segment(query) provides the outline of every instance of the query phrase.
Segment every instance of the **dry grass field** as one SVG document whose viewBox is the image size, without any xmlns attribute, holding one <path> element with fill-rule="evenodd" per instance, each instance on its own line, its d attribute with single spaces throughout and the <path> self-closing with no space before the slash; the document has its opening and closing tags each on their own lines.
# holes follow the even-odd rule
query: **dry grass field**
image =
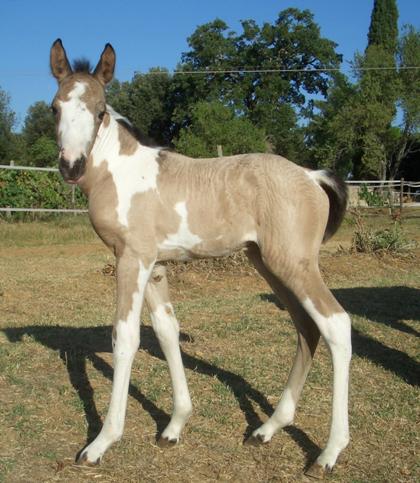
<svg viewBox="0 0 420 483">
<path fill-rule="evenodd" d="M 145 312 L 142 317 L 141 346 L 133 367 L 124 439 L 109 450 L 99 467 L 81 467 L 73 464 L 76 452 L 98 433 L 109 399 L 112 375 L 111 326 L 114 309 L 114 278 L 102 269 L 114 259 L 95 237 L 86 220 L 73 217 L 52 222 L 0 223 L 0 481 L 5 482 L 209 482 L 213 481 L 252 482 L 307 481 L 302 469 L 315 458 L 328 436 L 331 399 L 331 370 L 329 354 L 324 344 L 320 345 L 298 409 L 295 423 L 275 436 L 270 444 L 262 447 L 243 446 L 244 438 L 270 415 L 284 387 L 295 351 L 296 335 L 287 312 L 277 308 L 268 287 L 250 267 L 234 261 L 223 264 L 194 264 L 188 271 L 185 266 L 171 267 L 170 277 L 172 297 L 182 330 L 181 344 L 194 410 L 179 446 L 163 450 L 156 445 L 156 436 L 168 421 L 171 404 L 171 388 L 167 369 Z M 352 362 L 350 412 L 351 442 L 328 480 L 332 482 L 419 482 L 419 422 L 420 248 L 402 256 L 354 254 L 348 252 L 353 226 L 347 220 L 336 237 L 324 247 L 321 257 L 322 270 L 335 295 L 352 316 L 354 357 Z M 408 236 L 420 240 L 420 217 L 408 216 L 404 223 Z M 368 223 L 382 227 L 391 222 L 385 215 L 371 216 Z"/>
</svg>

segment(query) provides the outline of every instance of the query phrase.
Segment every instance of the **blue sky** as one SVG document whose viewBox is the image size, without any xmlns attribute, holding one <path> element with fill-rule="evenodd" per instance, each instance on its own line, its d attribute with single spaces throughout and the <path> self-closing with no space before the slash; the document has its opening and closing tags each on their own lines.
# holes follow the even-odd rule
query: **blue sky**
<svg viewBox="0 0 420 483">
<path fill-rule="evenodd" d="M 161 0 L 152 2 L 140 0 L 73 0 L 69 1 L 51 0 L 0 0 L 1 29 L 0 34 L 0 87 L 10 95 L 12 109 L 17 113 L 19 124 L 23 121 L 28 107 L 37 100 L 50 101 L 56 89 L 56 84 L 49 72 L 49 50 L 52 43 L 58 36 L 62 39 L 70 59 L 85 56 L 96 63 L 105 43 L 111 42 L 117 53 L 117 78 L 124 80 L 130 79 L 135 71 L 147 71 L 150 67 L 161 66 L 172 70 L 180 59 L 182 52 L 188 50 L 187 38 L 197 26 L 219 17 L 225 21 L 232 30 L 240 31 L 240 20 L 253 18 L 260 24 L 266 21 L 273 22 L 281 10 L 290 7 L 312 10 L 324 36 L 338 43 L 337 51 L 343 55 L 345 62 L 352 60 L 354 53 L 365 49 L 373 0 L 257 0 Z M 400 26 L 409 22 L 418 27 L 420 23 L 420 2 L 416 0 L 398 0 Z"/>
</svg>

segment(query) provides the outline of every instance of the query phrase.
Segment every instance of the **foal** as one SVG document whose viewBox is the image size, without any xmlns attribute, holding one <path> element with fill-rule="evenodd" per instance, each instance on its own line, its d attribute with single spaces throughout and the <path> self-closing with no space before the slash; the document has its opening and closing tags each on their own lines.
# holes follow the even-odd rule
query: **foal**
<svg viewBox="0 0 420 483">
<path fill-rule="evenodd" d="M 117 263 L 117 309 L 112 338 L 114 363 L 114 374 L 110 406 L 99 435 L 79 455 L 78 462 L 98 463 L 110 445 L 122 437 L 131 367 L 139 342 L 139 319 L 144 297 L 150 311 L 153 326 L 169 366 L 173 390 L 173 411 L 171 419 L 160 439 L 160 445 L 176 443 L 192 409 L 179 346 L 179 328 L 169 297 L 165 269 L 156 263 L 160 261 L 222 256 L 244 248 L 257 269 L 288 308 L 297 329 L 298 341 L 296 356 L 283 394 L 273 414 L 250 438 L 255 443 L 268 443 L 277 431 L 293 422 L 295 410 L 321 334 L 324 338 L 332 355 L 334 378 L 331 428 L 327 445 L 309 471 L 313 476 L 333 468 L 339 454 L 348 445 L 348 384 L 351 353 L 350 319 L 323 282 L 318 266 L 319 246 L 338 229 L 346 209 L 347 193 L 344 183 L 328 172 L 306 170 L 279 156 L 268 154 L 250 154 L 198 160 L 141 144 L 133 134 L 130 124 L 106 105 L 104 87 L 113 78 L 115 55 L 113 48 L 107 44 L 93 73 L 71 68 L 61 41 L 57 40 L 50 49 L 51 70 L 58 82 L 58 91 L 51 106 L 55 114 L 60 152 L 59 166 L 61 174 L 68 183 L 77 183 L 89 198 L 89 217 L 98 235 L 115 254 Z"/>
</svg>

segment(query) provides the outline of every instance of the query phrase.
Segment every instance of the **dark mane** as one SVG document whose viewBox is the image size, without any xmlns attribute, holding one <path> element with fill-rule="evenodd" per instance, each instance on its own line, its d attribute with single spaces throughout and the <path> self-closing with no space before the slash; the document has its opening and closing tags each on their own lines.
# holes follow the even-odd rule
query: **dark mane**
<svg viewBox="0 0 420 483">
<path fill-rule="evenodd" d="M 160 147 L 155 141 L 148 136 L 142 132 L 136 127 L 131 124 L 127 119 L 121 118 L 117 118 L 116 121 L 123 127 L 143 146 L 155 148 Z"/>
<path fill-rule="evenodd" d="M 92 67 L 90 63 L 90 61 L 85 58 L 74 59 L 72 66 L 73 68 L 73 72 L 78 73 L 90 73 L 92 69 Z"/>
</svg>

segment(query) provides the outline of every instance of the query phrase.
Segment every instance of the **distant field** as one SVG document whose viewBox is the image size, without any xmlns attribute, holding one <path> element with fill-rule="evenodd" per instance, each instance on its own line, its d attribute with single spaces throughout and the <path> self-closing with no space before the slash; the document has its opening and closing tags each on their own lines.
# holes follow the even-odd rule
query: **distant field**
<svg viewBox="0 0 420 483">
<path fill-rule="evenodd" d="M 140 348 L 133 369 L 124 439 L 107 452 L 100 467 L 88 468 L 73 465 L 74 455 L 91 438 L 97 434 L 108 405 L 112 377 L 111 326 L 114 310 L 114 277 L 105 275 L 102 269 L 114 259 L 97 238 L 85 217 L 69 217 L 47 222 L 0 224 L 0 482 L 86 481 L 207 482 L 219 480 L 239 482 L 302 481 L 302 471 L 324 445 L 328 435 L 331 397 L 331 361 L 324 344 L 320 345 L 299 406 L 295 424 L 276 435 L 269 445 L 259 448 L 242 446 L 243 438 L 272 412 L 285 384 L 295 351 L 296 336 L 287 312 L 278 310 L 267 286 L 251 268 L 229 263 L 204 270 L 197 264 L 190 271 L 174 267 L 170 276 L 172 297 L 181 326 L 183 358 L 195 410 L 178 446 L 164 451 L 155 445 L 156 433 L 167 424 L 171 406 L 170 380 L 146 313 L 143 318 Z M 402 256 L 374 256 L 348 253 L 354 224 L 349 217 L 335 238 L 322 250 L 321 267 L 327 282 L 352 317 L 354 355 L 352 365 L 350 417 L 352 440 L 329 479 L 335 482 L 414 482 L 420 480 L 418 463 L 420 296 L 420 248 Z M 408 237 L 420 241 L 420 215 L 407 211 L 404 225 Z M 387 214 L 371 215 L 367 223 L 379 229 L 393 224 Z"/>
</svg>

